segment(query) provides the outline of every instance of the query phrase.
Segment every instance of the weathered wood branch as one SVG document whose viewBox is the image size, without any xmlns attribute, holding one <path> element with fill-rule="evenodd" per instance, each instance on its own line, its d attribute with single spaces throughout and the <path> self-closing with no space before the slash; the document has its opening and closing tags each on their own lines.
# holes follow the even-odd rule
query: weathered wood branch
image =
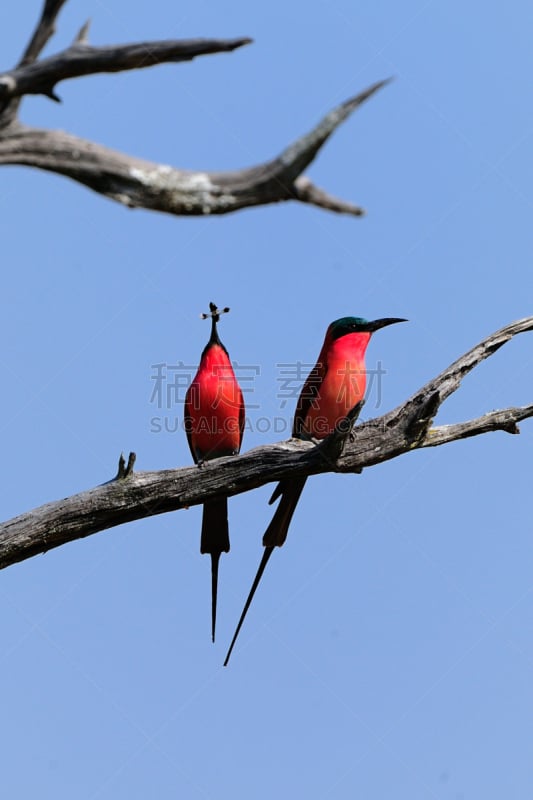
<svg viewBox="0 0 533 800">
<path fill-rule="evenodd" d="M 19 66 L 32 63 L 37 59 L 49 40 L 55 34 L 55 23 L 60 10 L 67 0 L 45 0 L 39 21 L 19 64 Z"/>
<path fill-rule="evenodd" d="M 121 456 L 117 477 L 107 483 L 68 498 L 47 504 L 10 520 L 0 525 L 0 569 L 66 543 L 127 522 L 200 504 L 220 494 L 235 495 L 284 478 L 331 472 L 357 472 L 416 449 L 437 446 L 468 437 L 498 430 L 514 434 L 519 433 L 517 422 L 533 416 L 533 405 L 490 412 L 476 419 L 451 425 L 432 427 L 432 420 L 444 400 L 458 388 L 463 377 L 482 361 L 519 333 L 533 330 L 533 316 L 513 323 L 490 335 L 394 410 L 357 426 L 339 454 L 336 444 L 325 440 L 318 445 L 294 439 L 254 449 L 240 456 L 217 459 L 202 466 L 152 472 L 132 472 L 134 455 L 130 454 L 127 468 Z"/>
<path fill-rule="evenodd" d="M 145 68 L 164 63 L 176 63 L 191 60 L 201 55 L 230 52 L 253 41 L 248 36 L 234 39 L 200 39 L 138 42 L 126 45 L 95 47 L 78 40 L 65 50 L 45 59 L 29 64 L 24 63 L 13 70 L 0 74 L 0 102 L 13 97 L 31 94 L 41 94 L 59 102 L 54 88 L 60 81 L 100 73 L 110 73 Z"/>
<path fill-rule="evenodd" d="M 335 211 L 356 215 L 365 213 L 361 208 L 330 196 L 313 186 L 310 180 L 300 175 L 335 129 L 363 102 L 385 83 L 380 82 L 333 110 L 311 132 L 297 140 L 273 160 L 255 167 L 225 172 L 198 172 L 179 170 L 172 167 L 135 158 L 63 132 L 16 125 L 0 131 L 0 164 L 20 164 L 58 173 L 82 183 L 95 191 L 131 208 L 139 207 L 177 215 L 223 214 L 243 208 L 296 199 Z"/>
<path fill-rule="evenodd" d="M 26 127 L 19 122 L 18 111 L 21 100 L 27 95 L 42 94 L 56 100 L 55 87 L 60 81 L 103 72 L 113 72 L 149 67 L 159 63 L 189 60 L 199 55 L 233 50 L 252 41 L 246 37 L 225 40 L 201 39 L 182 41 L 154 41 L 124 45 L 94 47 L 87 43 L 88 25 L 84 25 L 71 47 L 39 61 L 40 53 L 54 32 L 57 17 L 66 0 L 45 0 L 40 20 L 22 58 L 17 67 L 0 74 L 0 164 L 23 165 L 57 173 L 70 178 L 113 200 L 131 208 L 143 208 L 176 215 L 225 214 L 247 207 L 294 200 L 339 213 L 361 216 L 364 212 L 361 207 L 332 196 L 312 183 L 303 173 L 338 126 L 388 81 L 380 81 L 332 110 L 307 134 L 299 138 L 274 159 L 250 168 L 224 172 L 189 171 L 132 157 L 64 132 Z"/>
</svg>

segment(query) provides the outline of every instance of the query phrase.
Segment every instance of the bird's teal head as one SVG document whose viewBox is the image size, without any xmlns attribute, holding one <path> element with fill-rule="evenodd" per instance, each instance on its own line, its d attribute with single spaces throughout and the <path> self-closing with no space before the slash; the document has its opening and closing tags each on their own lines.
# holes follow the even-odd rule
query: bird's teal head
<svg viewBox="0 0 533 800">
<path fill-rule="evenodd" d="M 372 321 L 359 317 L 343 317 L 331 323 L 328 329 L 328 335 L 330 339 L 337 339 L 348 334 L 359 333 L 372 333 L 379 329 L 395 323 L 403 322 L 408 320 L 397 318 L 384 318 Z"/>
</svg>

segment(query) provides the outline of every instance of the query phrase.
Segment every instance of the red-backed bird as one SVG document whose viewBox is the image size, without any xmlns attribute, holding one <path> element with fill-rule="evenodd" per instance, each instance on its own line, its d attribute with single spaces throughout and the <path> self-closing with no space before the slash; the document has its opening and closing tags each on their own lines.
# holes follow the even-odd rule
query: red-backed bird
<svg viewBox="0 0 533 800">
<path fill-rule="evenodd" d="M 199 368 L 186 394 L 184 418 L 186 434 L 194 461 L 200 466 L 206 461 L 217 458 L 237 454 L 240 450 L 244 430 L 245 410 L 242 392 L 235 376 L 228 352 L 220 340 L 217 329 L 220 314 L 228 312 L 230 308 L 218 309 L 215 304 L 210 303 L 210 313 L 201 315 L 203 319 L 211 317 L 212 323 L 210 338 L 202 353 Z M 212 598 L 212 642 L 215 638 L 219 555 L 230 550 L 227 504 L 227 497 L 219 497 L 204 503 L 203 511 L 200 552 L 211 554 Z"/>
<path fill-rule="evenodd" d="M 363 401 L 366 386 L 365 353 L 372 333 L 383 327 L 406 320 L 395 318 L 387 318 L 371 321 L 356 317 L 344 317 L 330 323 L 316 364 L 308 376 L 298 400 L 293 424 L 292 437 L 302 439 L 323 439 L 334 431 L 357 405 Z M 269 502 L 273 503 L 281 495 L 281 500 L 263 538 L 264 553 L 242 613 L 224 663 L 226 666 L 254 595 L 268 561 L 275 547 L 281 547 L 285 542 L 292 517 L 306 481 L 306 477 L 283 480 L 278 484 Z"/>
</svg>

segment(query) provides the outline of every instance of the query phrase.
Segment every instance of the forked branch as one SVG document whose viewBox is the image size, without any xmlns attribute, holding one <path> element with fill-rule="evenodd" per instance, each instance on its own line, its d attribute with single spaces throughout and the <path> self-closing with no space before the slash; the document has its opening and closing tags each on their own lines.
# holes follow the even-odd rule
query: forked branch
<svg viewBox="0 0 533 800">
<path fill-rule="evenodd" d="M 91 46 L 87 40 L 88 24 L 84 25 L 70 47 L 43 60 L 38 57 L 54 32 L 57 15 L 66 0 L 46 0 L 39 23 L 17 67 L 0 74 L 0 164 L 26 165 L 64 175 L 130 208 L 140 207 L 176 215 L 225 214 L 242 208 L 290 200 L 295 200 L 340 213 L 361 216 L 364 212 L 361 207 L 332 196 L 312 183 L 310 179 L 302 174 L 337 127 L 388 81 L 380 81 L 333 109 L 307 134 L 299 138 L 276 158 L 253 167 L 228 172 L 188 171 L 135 158 L 64 132 L 22 126 L 18 119 L 19 104 L 25 95 L 41 94 L 57 101 L 56 86 L 61 81 L 104 72 L 116 72 L 149 67 L 162 63 L 186 61 L 201 55 L 231 51 L 251 42 L 250 38 L 153 41 L 102 47 Z"/>
<path fill-rule="evenodd" d="M 511 324 L 492 334 L 461 357 L 397 408 L 380 417 L 356 426 L 351 440 L 347 440 L 340 455 L 336 446 L 330 447 L 326 439 L 319 445 L 298 440 L 291 440 L 253 449 L 244 455 L 214 460 L 202 468 L 192 467 L 154 472 L 133 472 L 134 455 L 130 454 L 127 467 L 122 456 L 116 478 L 92 489 L 23 514 L 0 525 L 0 569 L 66 543 L 127 522 L 200 504 L 218 495 L 235 495 L 284 478 L 312 475 L 327 472 L 357 472 L 416 449 L 436 446 L 496 430 L 517 434 L 519 421 L 533 416 L 533 405 L 488 412 L 479 418 L 450 425 L 432 427 L 433 419 L 443 401 L 459 388 L 462 378 L 517 334 L 533 330 L 533 316 Z"/>
</svg>

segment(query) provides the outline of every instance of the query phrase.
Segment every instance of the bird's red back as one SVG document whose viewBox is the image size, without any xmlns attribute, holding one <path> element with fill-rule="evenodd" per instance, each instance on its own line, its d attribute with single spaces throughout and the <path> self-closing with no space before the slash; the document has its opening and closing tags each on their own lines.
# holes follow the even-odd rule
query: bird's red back
<svg viewBox="0 0 533 800">
<path fill-rule="evenodd" d="M 210 342 L 204 350 L 198 370 L 187 392 L 185 402 L 185 427 L 191 452 L 196 462 L 238 453 L 241 446 L 244 428 L 244 405 L 242 392 L 236 378 L 228 353 L 222 344 Z"/>
</svg>

